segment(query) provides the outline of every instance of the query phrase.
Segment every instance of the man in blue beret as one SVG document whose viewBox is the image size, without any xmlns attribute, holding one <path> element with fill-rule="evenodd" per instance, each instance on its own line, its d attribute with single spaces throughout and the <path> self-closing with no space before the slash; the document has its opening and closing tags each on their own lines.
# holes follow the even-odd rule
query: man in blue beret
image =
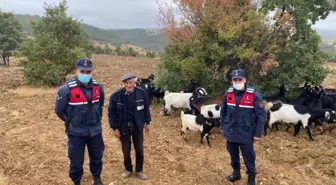
<svg viewBox="0 0 336 185">
<path fill-rule="evenodd" d="M 254 149 L 254 142 L 261 139 L 266 117 L 266 113 L 261 103 L 262 101 L 262 96 L 251 87 L 246 85 L 246 72 L 242 69 L 234 69 L 231 74 L 233 86 L 228 89 L 224 96 L 220 113 L 222 134 L 223 134 L 227 141 L 227 149 L 231 158 L 231 165 L 233 169 L 232 175 L 226 177 L 227 181 L 234 182 L 241 179 L 239 149 L 242 153 L 245 165 L 247 169 L 248 180 L 247 185 L 255 185 L 255 178 L 256 174 L 255 167 L 255 161 L 256 157 Z"/>
<path fill-rule="evenodd" d="M 144 138 L 143 130 L 148 134 L 150 130 L 149 127 L 151 120 L 149 99 L 146 92 L 143 88 L 136 86 L 136 77 L 133 73 L 128 73 L 122 76 L 121 80 L 123 87 L 114 92 L 110 97 L 110 101 L 108 109 L 108 114 L 110 126 L 113 130 L 115 137 L 121 141 L 123 156 L 124 154 L 124 171 L 121 176 L 122 178 L 126 178 L 130 177 L 133 171 L 133 167 L 130 154 L 132 141 L 134 146 L 136 158 L 136 164 L 135 168 L 136 176 L 141 179 L 145 180 L 149 178 L 143 173 L 144 153 L 144 147 L 143 145 L 144 141 L 143 136 Z"/>
<path fill-rule="evenodd" d="M 94 181 L 93 185 L 102 185 L 101 179 L 100 177 L 102 169 L 102 161 L 104 146 L 101 123 L 103 110 L 102 110 L 104 103 L 104 93 L 103 86 L 94 79 L 92 79 L 92 63 L 90 59 L 86 58 L 80 58 L 76 64 L 76 77 L 60 87 L 56 98 L 55 111 L 58 117 L 65 122 L 66 131 L 68 139 L 68 156 L 70 160 L 70 166 L 69 175 L 75 185 L 80 185 L 81 180 L 83 173 L 83 168 L 85 148 L 87 145 L 90 161 L 90 170 Z"/>
</svg>

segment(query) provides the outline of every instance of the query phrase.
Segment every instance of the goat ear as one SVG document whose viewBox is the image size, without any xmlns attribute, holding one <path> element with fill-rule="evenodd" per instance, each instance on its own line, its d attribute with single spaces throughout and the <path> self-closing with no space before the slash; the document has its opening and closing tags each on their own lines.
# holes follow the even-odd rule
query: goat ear
<svg viewBox="0 0 336 185">
<path fill-rule="evenodd" d="M 326 111 L 325 114 L 326 119 L 329 120 L 330 119 L 330 115 L 329 111 Z"/>
</svg>

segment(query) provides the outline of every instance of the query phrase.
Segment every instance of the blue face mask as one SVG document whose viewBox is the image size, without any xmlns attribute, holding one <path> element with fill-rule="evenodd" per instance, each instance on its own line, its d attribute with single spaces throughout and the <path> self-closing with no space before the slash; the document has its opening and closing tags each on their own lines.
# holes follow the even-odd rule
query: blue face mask
<svg viewBox="0 0 336 185">
<path fill-rule="evenodd" d="M 91 79 L 91 76 L 89 75 L 83 74 L 79 74 L 78 76 L 78 80 L 83 83 L 89 83 Z"/>
</svg>

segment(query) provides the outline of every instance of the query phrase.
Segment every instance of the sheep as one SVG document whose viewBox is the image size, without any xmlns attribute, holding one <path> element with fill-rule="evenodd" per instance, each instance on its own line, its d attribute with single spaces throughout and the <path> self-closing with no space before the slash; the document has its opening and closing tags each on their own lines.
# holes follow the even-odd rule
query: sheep
<svg viewBox="0 0 336 185">
<path fill-rule="evenodd" d="M 183 110 L 181 112 L 182 129 L 181 127 L 181 136 L 182 134 L 184 138 L 187 142 L 186 135 L 186 130 L 197 131 L 201 132 L 200 144 L 201 142 L 203 145 L 203 139 L 205 135 L 207 142 L 207 143 L 210 148 L 211 146 L 210 139 L 210 132 L 211 130 L 215 125 L 214 121 L 210 119 L 206 119 L 203 115 L 199 115 L 197 116 L 189 114 L 185 114 Z"/>
<path fill-rule="evenodd" d="M 271 103 L 273 102 L 267 102 L 266 105 L 267 112 L 268 122 L 269 127 L 272 128 L 272 124 L 275 122 L 279 121 L 283 121 L 287 123 L 291 123 L 293 124 L 295 129 L 294 134 L 295 137 L 299 132 L 301 124 L 303 125 L 303 126 L 306 130 L 310 140 L 313 140 L 310 128 L 311 122 L 324 117 L 328 120 L 333 119 L 335 119 L 336 113 L 335 115 L 335 111 L 327 109 L 313 109 L 308 107 L 293 105 L 285 104 L 281 102 Z"/>
<path fill-rule="evenodd" d="M 192 93 L 184 93 L 180 92 L 180 93 L 166 91 L 164 97 L 165 104 L 164 109 L 164 114 L 167 115 L 171 110 L 171 106 L 173 106 L 176 108 L 183 108 L 190 109 L 191 111 L 190 102 L 190 98 L 194 95 L 203 96 L 207 95 L 207 94 L 204 88 L 200 88 L 196 89 L 196 92 Z"/>
</svg>

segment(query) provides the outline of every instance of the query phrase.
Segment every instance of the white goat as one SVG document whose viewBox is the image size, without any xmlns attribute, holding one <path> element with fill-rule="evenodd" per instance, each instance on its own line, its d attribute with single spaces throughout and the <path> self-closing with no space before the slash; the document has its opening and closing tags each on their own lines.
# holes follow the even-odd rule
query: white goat
<svg viewBox="0 0 336 185">
<path fill-rule="evenodd" d="M 203 105 L 201 108 L 201 114 L 206 118 L 220 118 L 221 105 L 219 104 L 212 104 L 208 105 Z"/>
<path fill-rule="evenodd" d="M 196 132 L 198 131 L 201 132 L 201 137 L 200 142 L 203 143 L 203 140 L 204 136 L 206 137 L 208 145 L 211 146 L 210 139 L 209 141 L 210 133 L 211 129 L 215 126 L 215 122 L 212 121 L 212 119 L 207 119 L 202 115 L 195 116 L 195 115 L 188 114 L 184 114 L 184 111 L 181 111 L 181 120 L 182 122 L 181 135 L 183 135 L 185 140 L 186 140 L 186 136 L 185 134 L 187 130 L 190 130 Z"/>
<path fill-rule="evenodd" d="M 311 122 L 315 121 L 317 119 L 321 118 L 325 118 L 328 120 L 334 120 L 335 118 L 335 111 L 328 109 L 315 109 L 302 106 L 292 105 L 288 104 L 284 104 L 281 102 L 274 103 L 270 102 L 268 102 L 265 107 L 267 111 L 268 117 L 268 125 L 271 129 L 272 128 L 272 124 L 276 122 L 281 121 L 288 123 L 292 123 L 294 126 L 295 132 L 294 130 L 294 135 L 295 137 L 298 133 L 302 123 L 303 127 L 307 130 L 308 137 L 309 135 L 310 140 L 314 140 L 313 139 L 311 135 L 311 131 L 309 125 L 311 125 Z"/>
</svg>

